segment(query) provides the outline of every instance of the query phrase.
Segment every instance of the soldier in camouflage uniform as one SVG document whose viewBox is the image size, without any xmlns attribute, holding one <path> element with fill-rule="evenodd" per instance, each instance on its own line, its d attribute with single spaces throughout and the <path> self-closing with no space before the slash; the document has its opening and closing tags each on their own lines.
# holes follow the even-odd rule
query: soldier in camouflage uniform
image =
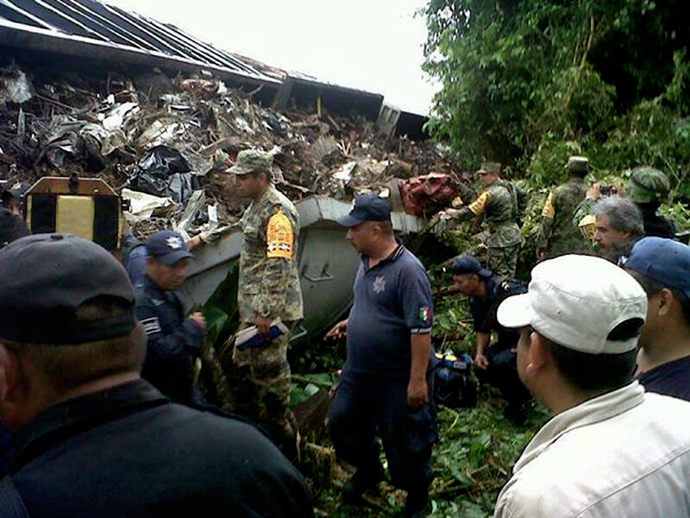
<svg viewBox="0 0 690 518">
<path fill-rule="evenodd" d="M 551 258 L 570 253 L 586 253 L 591 247 L 577 226 L 573 224 L 573 216 L 576 209 L 585 197 L 587 189 L 584 179 L 588 171 L 588 158 L 572 155 L 568 160 L 566 167 L 569 175 L 569 181 L 559 186 L 549 193 L 542 212 L 542 219 L 537 236 L 537 260 Z"/>
<path fill-rule="evenodd" d="M 483 164 L 478 173 L 485 190 L 470 205 L 459 210 L 453 209 L 446 209 L 445 214 L 459 221 L 469 220 L 475 217 L 483 217 L 489 232 L 485 245 L 487 249 L 486 262 L 487 267 L 497 274 L 511 277 L 515 276 L 521 240 L 520 229 L 517 222 L 519 215 L 517 192 L 511 185 L 500 179 L 500 164 L 489 162 Z"/>
<path fill-rule="evenodd" d="M 252 200 L 240 223 L 244 236 L 241 254 L 238 291 L 238 306 L 242 330 L 256 324 L 260 334 L 271 341 L 259 347 L 241 350 L 234 346 L 233 360 L 239 371 L 239 384 L 235 388 L 235 411 L 250 418 L 267 429 L 284 452 L 290 456 L 296 453 L 297 428 L 295 419 L 288 407 L 290 388 L 290 367 L 287 360 L 287 351 L 290 334 L 283 334 L 270 340 L 270 323 L 279 318 L 290 328 L 303 317 L 303 304 L 297 264 L 297 247 L 299 231 L 299 219 L 295 206 L 272 185 L 271 154 L 254 150 L 246 150 L 238 153 L 237 164 L 229 171 L 237 176 L 237 193 Z"/>
<path fill-rule="evenodd" d="M 676 238 L 677 229 L 674 223 L 658 214 L 659 205 L 668 199 L 671 186 L 669 179 L 663 172 L 648 166 L 641 166 L 633 169 L 628 184 L 627 191 L 630 198 L 638 207 L 642 213 L 645 235 L 672 239 Z"/>
</svg>

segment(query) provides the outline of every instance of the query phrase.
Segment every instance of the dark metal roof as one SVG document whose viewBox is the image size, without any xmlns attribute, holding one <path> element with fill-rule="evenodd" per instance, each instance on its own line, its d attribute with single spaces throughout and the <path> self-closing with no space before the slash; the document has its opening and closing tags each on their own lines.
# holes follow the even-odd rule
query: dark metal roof
<svg viewBox="0 0 690 518">
<path fill-rule="evenodd" d="M 171 65 L 182 70 L 207 69 L 246 82 L 280 85 L 280 81 L 263 73 L 238 57 L 203 42 L 172 25 L 162 23 L 95 0 L 0 0 L 0 44 L 99 59 L 115 59 L 120 61 L 157 66 Z"/>
</svg>

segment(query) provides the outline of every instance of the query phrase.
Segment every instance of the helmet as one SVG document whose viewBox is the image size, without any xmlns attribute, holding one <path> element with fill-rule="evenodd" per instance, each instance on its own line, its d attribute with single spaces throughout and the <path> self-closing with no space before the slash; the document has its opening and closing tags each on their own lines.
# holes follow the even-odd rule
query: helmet
<svg viewBox="0 0 690 518">
<path fill-rule="evenodd" d="M 643 166 L 633 169 L 630 179 L 628 190 L 629 196 L 632 201 L 639 204 L 652 203 L 658 203 L 666 199 L 671 189 L 671 185 L 669 179 L 663 172 L 648 166 Z"/>
</svg>

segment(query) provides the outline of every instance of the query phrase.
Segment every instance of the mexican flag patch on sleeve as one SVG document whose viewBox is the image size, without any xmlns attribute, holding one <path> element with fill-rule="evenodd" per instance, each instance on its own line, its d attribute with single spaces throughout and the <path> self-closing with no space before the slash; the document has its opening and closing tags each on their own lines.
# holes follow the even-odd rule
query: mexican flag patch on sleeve
<svg viewBox="0 0 690 518">
<path fill-rule="evenodd" d="M 419 318 L 420 320 L 425 322 L 429 320 L 430 318 L 430 308 L 426 306 L 419 309 Z"/>
</svg>

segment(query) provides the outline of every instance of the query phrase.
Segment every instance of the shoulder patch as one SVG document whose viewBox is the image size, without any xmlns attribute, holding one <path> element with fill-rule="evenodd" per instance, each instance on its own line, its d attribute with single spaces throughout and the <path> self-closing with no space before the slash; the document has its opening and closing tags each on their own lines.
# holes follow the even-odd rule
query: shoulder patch
<svg viewBox="0 0 690 518">
<path fill-rule="evenodd" d="M 486 207 L 489 198 L 489 194 L 487 190 L 484 190 L 478 198 L 472 203 L 467 208 L 476 216 L 482 214 Z"/>
<path fill-rule="evenodd" d="M 140 321 L 143 327 L 146 335 L 149 336 L 162 332 L 158 317 L 151 317 Z"/>
<path fill-rule="evenodd" d="M 270 218 L 268 222 L 266 238 L 267 246 L 267 258 L 279 258 L 292 259 L 294 251 L 294 234 L 292 224 L 281 208 L 279 211 Z"/>
<path fill-rule="evenodd" d="M 542 216 L 549 219 L 554 219 L 555 215 L 555 209 L 553 205 L 553 191 L 551 191 L 548 196 L 542 211 Z"/>
</svg>

